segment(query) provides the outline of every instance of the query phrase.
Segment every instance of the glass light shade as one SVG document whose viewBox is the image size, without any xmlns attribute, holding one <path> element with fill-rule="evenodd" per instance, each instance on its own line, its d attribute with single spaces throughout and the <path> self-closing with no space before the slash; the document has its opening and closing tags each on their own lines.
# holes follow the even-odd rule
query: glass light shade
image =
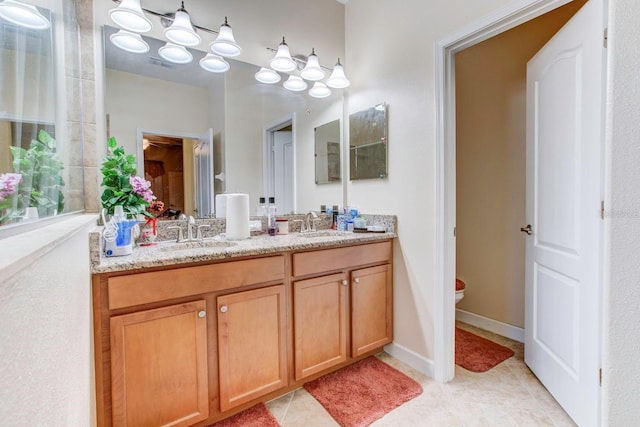
<svg viewBox="0 0 640 427">
<path fill-rule="evenodd" d="M 132 53 L 145 53 L 149 51 L 149 45 L 142 38 L 139 34 L 134 33 L 124 30 L 119 30 L 118 32 L 111 35 L 110 39 L 113 44 L 119 48 Z"/>
<path fill-rule="evenodd" d="M 178 64 L 183 64 L 190 63 L 193 58 L 192 54 L 183 46 L 168 42 L 158 50 L 159 55 L 164 59 L 170 62 Z"/>
<path fill-rule="evenodd" d="M 235 41 L 231 27 L 227 24 L 227 19 L 225 16 L 225 21 L 220 28 L 218 36 L 210 45 L 210 49 L 216 54 L 227 57 L 236 57 L 243 51 Z"/>
<path fill-rule="evenodd" d="M 12 0 L 6 0 L 0 3 L 0 17 L 16 25 L 30 29 L 42 30 L 50 28 L 50 21 L 40 13 L 35 6 L 26 4 Z"/>
<path fill-rule="evenodd" d="M 227 71 L 231 68 L 229 64 L 223 57 L 214 54 L 209 53 L 199 61 L 200 66 L 205 70 L 211 72 L 218 73 L 222 73 Z"/>
<path fill-rule="evenodd" d="M 300 74 L 302 78 L 306 80 L 315 81 L 321 80 L 326 77 L 324 72 L 320 67 L 318 58 L 315 54 L 315 52 L 312 48 L 312 52 L 307 59 L 307 63 L 303 69 Z"/>
<path fill-rule="evenodd" d="M 316 82 L 313 87 L 309 90 L 309 95 L 315 98 L 325 98 L 331 95 L 331 91 L 324 83 L 320 82 Z"/>
<path fill-rule="evenodd" d="M 290 72 L 296 69 L 296 64 L 292 58 L 290 54 L 289 48 L 285 41 L 284 36 L 283 40 L 278 47 L 276 54 L 271 60 L 269 64 L 271 68 L 277 71 L 286 72 Z"/>
<path fill-rule="evenodd" d="M 334 67 L 332 73 L 326 83 L 328 87 L 340 89 L 348 87 L 350 85 L 350 81 L 346 78 L 343 67 L 338 58 L 338 61 Z"/>
<path fill-rule="evenodd" d="M 308 85 L 301 77 L 292 75 L 282 84 L 287 89 L 295 92 L 302 91 L 307 89 Z"/>
<path fill-rule="evenodd" d="M 267 84 L 273 84 L 277 83 L 281 80 L 281 76 L 273 70 L 262 67 L 255 75 L 256 81 Z"/>
<path fill-rule="evenodd" d="M 172 42 L 179 45 L 191 47 L 198 45 L 201 41 L 200 36 L 195 31 L 192 25 L 189 15 L 184 8 L 179 8 L 175 15 L 174 21 L 169 27 L 164 30 L 164 34 L 167 39 Z"/>
</svg>

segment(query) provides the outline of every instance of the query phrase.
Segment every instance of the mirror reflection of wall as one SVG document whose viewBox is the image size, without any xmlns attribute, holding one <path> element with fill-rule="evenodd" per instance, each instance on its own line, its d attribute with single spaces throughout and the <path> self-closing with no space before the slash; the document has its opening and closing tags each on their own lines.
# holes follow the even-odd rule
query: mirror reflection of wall
<svg viewBox="0 0 640 427">
<path fill-rule="evenodd" d="M 350 146 L 350 179 L 354 180 L 378 178 L 383 179 L 388 176 L 387 165 L 388 142 L 387 133 L 387 105 L 383 103 L 366 110 L 351 114 L 349 118 Z"/>
<path fill-rule="evenodd" d="M 300 174 L 313 173 L 313 169 L 299 164 L 299 159 L 308 156 L 307 151 L 313 149 L 313 126 L 329 115 L 334 117 L 342 115 L 342 93 L 336 90 L 328 99 L 311 99 L 307 94 L 290 92 L 279 85 L 266 85 L 256 81 L 254 76 L 258 66 L 227 58 L 232 68 L 224 74 L 207 73 L 196 62 L 188 65 L 171 64 L 159 58 L 125 52 L 112 45 L 108 39 L 117 29 L 105 25 L 104 30 L 105 64 L 105 110 L 109 117 L 108 130 L 128 152 L 138 153 L 139 170 L 144 170 L 142 143 L 140 129 L 162 135 L 176 136 L 197 134 L 208 128 L 213 130 L 213 172 L 196 171 L 183 160 L 183 175 L 194 176 L 194 191 L 184 190 L 184 207 L 187 214 L 191 205 L 195 217 L 206 217 L 212 212 L 215 196 L 208 197 L 209 185 L 213 194 L 224 192 L 249 193 L 252 213 L 260 197 L 276 196 L 279 213 L 304 212 L 316 207 L 325 200 L 342 201 L 342 188 L 333 187 L 333 194 L 317 200 L 299 184 L 301 179 L 310 184 L 315 182 L 313 176 L 301 178 Z M 296 165 L 284 175 L 272 167 L 276 162 L 271 153 L 269 133 L 273 126 L 284 121 L 291 121 L 292 144 L 286 155 Z M 281 187 L 292 194 L 279 197 L 274 193 L 279 187 L 275 185 L 283 175 L 286 181 Z M 144 36 L 152 51 L 165 42 Z"/>
<path fill-rule="evenodd" d="M 312 98 L 308 92 L 315 83 L 310 80 L 308 90 L 293 92 L 282 87 L 289 75 L 301 75 L 301 66 L 290 72 L 279 72 L 281 81 L 274 84 L 259 83 L 254 76 L 263 67 L 267 68 L 275 53 L 268 48 L 277 48 L 285 34 L 292 56 L 303 61 L 314 47 L 327 78 L 338 59 L 342 58 L 348 77 L 350 64 L 344 62 L 344 4 L 335 1 L 315 2 L 301 2 L 296 0 L 231 2 L 224 0 L 189 0 L 186 7 L 201 39 L 199 45 L 186 49 L 194 57 L 189 65 L 166 64 L 157 50 L 167 42 L 159 14 L 174 14 L 179 3 L 168 0 L 155 0 L 143 5 L 153 28 L 141 37 L 149 46 L 148 53 L 130 54 L 117 64 L 113 64 L 110 50 L 114 47 L 108 36 L 98 43 L 104 55 L 105 73 L 104 98 L 105 111 L 111 119 L 102 123 L 103 113 L 98 118 L 98 129 L 116 138 L 127 152 L 137 153 L 136 129 L 161 130 L 166 133 L 199 133 L 213 128 L 214 189 L 216 194 L 223 192 L 241 192 L 250 194 L 250 210 L 254 212 L 260 196 L 269 197 L 276 187 L 270 184 L 276 177 L 267 168 L 271 153 L 268 147 L 268 131 L 285 120 L 292 121 L 292 147 L 284 153 L 291 155 L 294 167 L 286 176 L 291 180 L 282 187 L 293 191 L 290 200 L 293 212 L 306 212 L 312 209 L 318 210 L 321 204 L 343 203 L 343 187 L 339 185 L 319 186 L 315 185 L 313 128 L 343 115 L 343 90 L 335 86 L 330 96 L 323 99 Z M 198 63 L 210 50 L 209 46 L 218 35 L 205 29 L 217 30 L 227 16 L 235 38 L 242 49 L 240 56 L 226 59 L 231 68 L 220 76 L 202 70 Z M 118 3 L 94 2 L 95 25 L 104 32 L 115 26 L 108 14 Z M 113 69 L 128 74 L 133 82 L 129 91 L 112 88 L 110 80 Z M 136 113 L 123 120 L 112 99 L 115 95 L 127 99 L 129 111 L 143 113 L 137 118 Z M 138 75 L 161 80 L 160 88 L 145 90 Z M 186 126 L 194 120 L 184 110 L 195 110 L 195 116 L 206 117 L 195 126 Z M 179 92 L 176 85 L 195 86 L 199 95 L 187 89 Z M 198 86 L 198 71 L 209 77 L 208 82 Z M 159 68 L 174 76 L 153 77 Z M 299 17 L 313 15 L 313 25 Z M 146 123 L 146 119 L 157 119 L 151 124 Z M 120 66 L 132 64 L 127 71 Z M 287 199 L 276 197 L 276 203 Z M 185 203 L 190 195 L 185 192 Z M 282 213 L 290 210 L 283 206 Z"/>
<path fill-rule="evenodd" d="M 315 135 L 315 174 L 316 184 L 325 184 L 341 182 L 341 170 L 340 166 L 341 162 L 340 157 L 341 148 L 340 140 L 341 142 L 340 120 L 338 119 L 315 128 L 314 137 Z"/>
</svg>

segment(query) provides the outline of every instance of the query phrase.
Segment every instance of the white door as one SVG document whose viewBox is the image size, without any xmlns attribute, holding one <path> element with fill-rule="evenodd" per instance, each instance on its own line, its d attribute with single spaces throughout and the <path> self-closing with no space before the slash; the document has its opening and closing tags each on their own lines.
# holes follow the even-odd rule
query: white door
<svg viewBox="0 0 640 427">
<path fill-rule="evenodd" d="M 278 214 L 288 214 L 294 212 L 293 199 L 294 190 L 293 185 L 294 180 L 293 171 L 293 164 L 294 160 L 293 153 L 293 140 L 291 131 L 278 131 L 273 133 L 273 151 L 274 159 L 273 163 L 274 177 L 274 194 Z"/>
<path fill-rule="evenodd" d="M 213 213 L 214 193 L 214 185 L 213 181 L 214 177 L 213 160 L 213 129 L 209 129 L 203 135 L 198 138 L 198 144 L 194 146 L 194 166 L 195 210 L 198 217 L 211 217 Z"/>
<path fill-rule="evenodd" d="M 525 362 L 576 423 L 581 426 L 599 425 L 600 312 L 602 235 L 603 226 L 599 211 L 602 198 L 602 177 L 603 97 L 605 54 L 603 44 L 604 12 L 602 0 L 590 0 L 529 62 L 527 70 L 527 221 L 532 230 L 526 244 Z"/>
</svg>

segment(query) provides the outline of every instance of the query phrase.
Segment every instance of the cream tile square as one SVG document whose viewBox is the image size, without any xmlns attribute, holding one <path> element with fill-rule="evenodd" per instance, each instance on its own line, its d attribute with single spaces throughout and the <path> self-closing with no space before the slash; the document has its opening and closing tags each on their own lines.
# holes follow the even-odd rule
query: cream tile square
<svg viewBox="0 0 640 427">
<path fill-rule="evenodd" d="M 305 389 L 297 389 L 294 393 L 291 403 L 286 413 L 284 419 L 279 423 L 284 427 L 339 427 L 339 425 L 324 408 L 321 404 L 317 401 Z"/>
<path fill-rule="evenodd" d="M 295 391 L 293 391 L 273 400 L 266 403 L 266 405 L 269 410 L 279 423 L 282 423 L 285 417 L 293 398 Z"/>
</svg>

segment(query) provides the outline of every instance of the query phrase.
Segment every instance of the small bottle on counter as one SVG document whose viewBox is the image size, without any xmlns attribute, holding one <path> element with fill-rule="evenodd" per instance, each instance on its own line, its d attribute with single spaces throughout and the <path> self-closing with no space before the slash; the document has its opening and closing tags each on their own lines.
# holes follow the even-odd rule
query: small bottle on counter
<svg viewBox="0 0 640 427">
<path fill-rule="evenodd" d="M 269 203 L 267 207 L 267 226 L 269 235 L 276 235 L 277 233 L 276 216 L 276 212 L 275 197 L 269 197 Z"/>
<path fill-rule="evenodd" d="M 259 199 L 259 203 L 256 208 L 256 216 L 267 216 L 267 210 L 265 202 L 265 197 L 260 197 Z"/>
<path fill-rule="evenodd" d="M 338 205 L 333 205 L 332 210 L 333 219 L 332 222 L 332 227 L 330 227 L 334 230 L 337 230 L 338 226 L 338 216 L 339 214 L 338 209 Z"/>
</svg>

